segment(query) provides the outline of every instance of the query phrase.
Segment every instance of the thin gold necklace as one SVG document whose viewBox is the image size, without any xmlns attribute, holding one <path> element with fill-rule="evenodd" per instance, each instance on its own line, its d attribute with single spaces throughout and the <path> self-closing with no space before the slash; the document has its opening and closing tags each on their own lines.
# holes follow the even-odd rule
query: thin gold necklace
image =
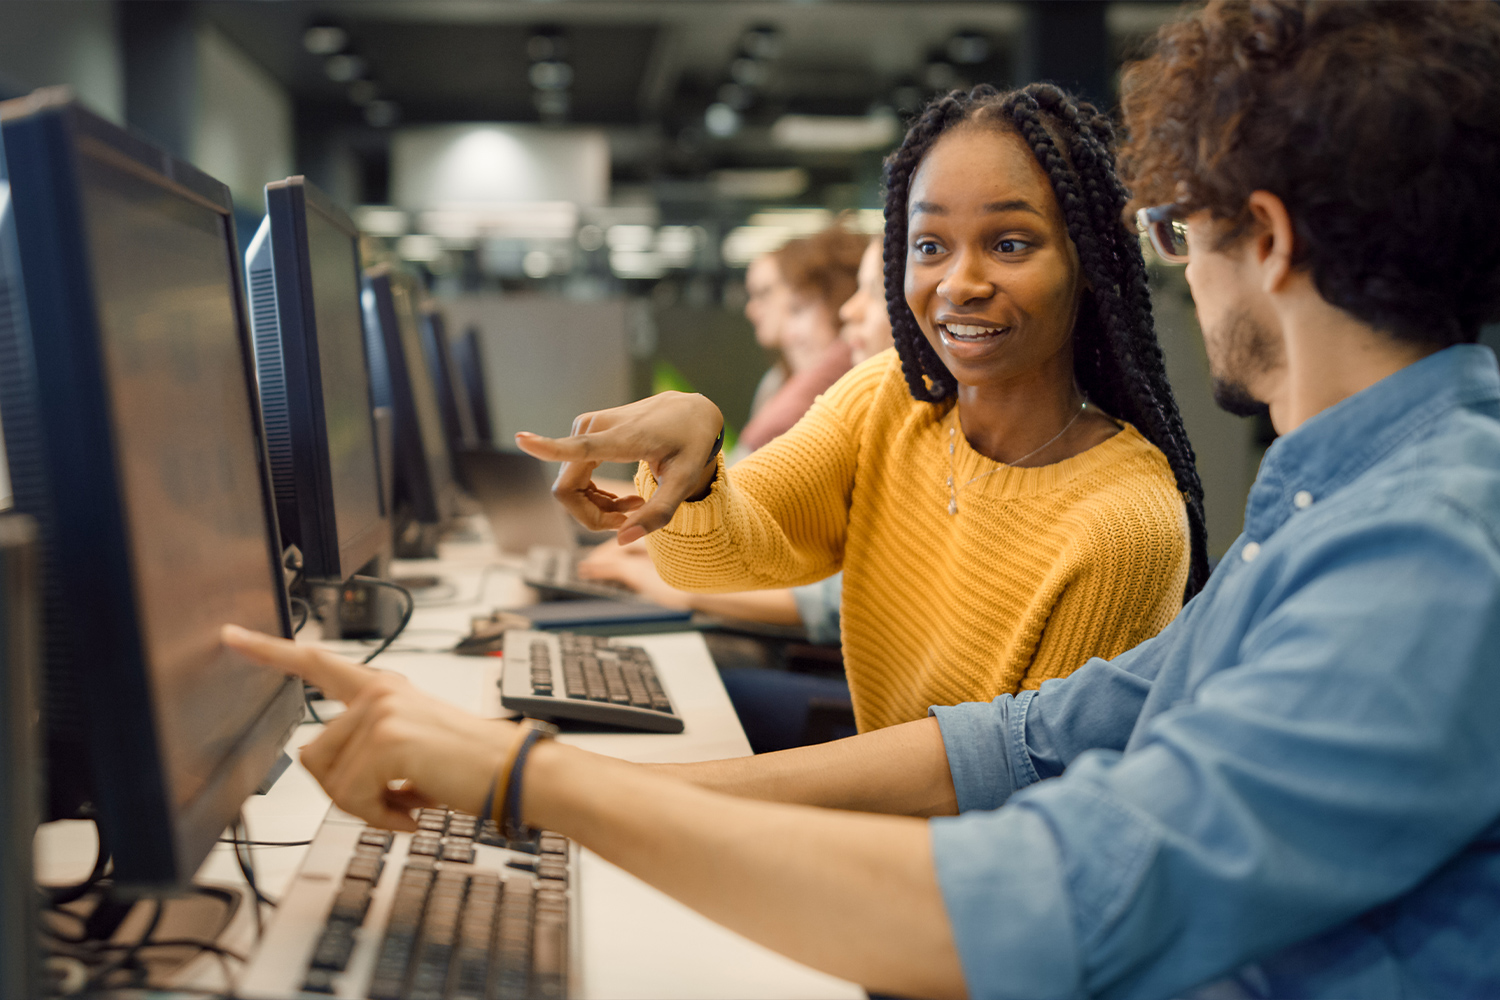
<svg viewBox="0 0 1500 1000">
<path fill-rule="evenodd" d="M 1003 469 L 1013 468 L 1042 451 L 1061 438 L 1071 428 L 1087 409 L 1088 404 L 1085 400 L 1079 410 L 1055 436 L 1031 452 L 1010 463 L 997 462 L 997 467 L 974 477 L 961 485 L 955 486 L 954 456 L 956 445 L 956 434 L 958 421 L 957 410 L 955 406 L 955 426 L 949 429 L 948 455 L 949 473 L 947 483 L 950 493 L 948 513 L 955 516 L 958 512 L 958 492 L 974 483 Z"/>
</svg>

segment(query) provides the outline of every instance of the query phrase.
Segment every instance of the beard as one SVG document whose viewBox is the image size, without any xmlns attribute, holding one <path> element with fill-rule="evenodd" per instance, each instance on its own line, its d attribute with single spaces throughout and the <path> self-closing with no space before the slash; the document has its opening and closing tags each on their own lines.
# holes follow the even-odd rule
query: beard
<svg viewBox="0 0 1500 1000">
<path fill-rule="evenodd" d="M 1249 383 L 1279 365 L 1284 358 L 1281 343 L 1274 333 L 1241 308 L 1228 314 L 1212 338 L 1204 338 L 1209 357 L 1212 394 L 1217 405 L 1230 414 L 1242 417 L 1251 417 L 1269 413 L 1269 404 L 1255 397 L 1249 388 Z"/>
</svg>

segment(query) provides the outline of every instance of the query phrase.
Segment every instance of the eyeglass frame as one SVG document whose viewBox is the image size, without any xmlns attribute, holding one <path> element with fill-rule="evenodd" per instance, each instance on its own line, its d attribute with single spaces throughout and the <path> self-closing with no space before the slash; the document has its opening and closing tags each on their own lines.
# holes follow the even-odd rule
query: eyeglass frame
<svg viewBox="0 0 1500 1000">
<path fill-rule="evenodd" d="M 1147 235 L 1156 254 L 1166 263 L 1177 265 L 1187 264 L 1190 256 L 1186 253 L 1178 253 L 1172 250 L 1161 230 L 1164 226 L 1182 227 L 1182 244 L 1187 247 L 1185 224 L 1178 216 L 1181 207 L 1175 203 L 1168 204 L 1142 208 L 1137 211 L 1136 218 L 1138 229 Z"/>
</svg>

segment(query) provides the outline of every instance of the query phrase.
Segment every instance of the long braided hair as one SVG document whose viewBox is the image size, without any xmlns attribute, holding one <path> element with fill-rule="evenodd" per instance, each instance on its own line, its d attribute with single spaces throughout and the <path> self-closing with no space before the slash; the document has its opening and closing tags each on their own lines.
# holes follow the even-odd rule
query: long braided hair
<svg viewBox="0 0 1500 1000">
<path fill-rule="evenodd" d="M 1034 84 L 1005 94 L 986 84 L 933 100 L 911 126 L 903 142 L 885 163 L 884 282 L 895 343 L 912 397 L 938 403 L 955 396 L 958 384 L 922 333 L 904 297 L 909 187 L 914 172 L 937 138 L 958 124 L 978 120 L 1013 130 L 1028 144 L 1049 179 L 1088 283 L 1081 302 L 1073 334 L 1075 378 L 1087 399 L 1107 412 L 1134 425 L 1166 456 L 1186 505 L 1190 530 L 1190 564 L 1185 600 L 1197 593 L 1208 577 L 1203 490 L 1155 334 L 1141 242 L 1121 221 L 1127 195 L 1114 170 L 1112 122 L 1090 105 L 1049 84 Z"/>
</svg>

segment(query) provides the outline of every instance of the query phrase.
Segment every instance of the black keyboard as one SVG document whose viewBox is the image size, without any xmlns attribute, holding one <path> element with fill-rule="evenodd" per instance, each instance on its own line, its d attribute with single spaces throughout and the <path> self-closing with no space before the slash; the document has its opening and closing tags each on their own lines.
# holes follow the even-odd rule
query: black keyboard
<svg viewBox="0 0 1500 1000">
<path fill-rule="evenodd" d="M 645 649 L 596 636 L 529 630 L 513 630 L 506 632 L 500 685 L 502 706 L 532 717 L 551 720 L 573 720 L 664 733 L 682 733 L 683 723 L 660 681 L 654 662 Z"/>
<path fill-rule="evenodd" d="M 512 998 L 566 998 L 569 985 L 571 846 L 566 838 L 548 832 L 529 842 L 506 842 L 491 822 L 437 808 L 420 811 L 418 832 L 409 835 L 359 826 L 330 813 L 240 984 L 238 997 L 313 996 L 367 997 L 371 1000 L 508 1000 Z M 325 877 L 329 860 L 340 855 L 348 859 L 339 881 Z"/>
<path fill-rule="evenodd" d="M 580 579 L 576 573 L 579 556 L 573 551 L 557 546 L 533 546 L 528 551 L 522 581 L 535 588 L 544 600 L 557 600 L 599 598 L 627 601 L 635 601 L 640 599 L 632 590 L 617 581 Z"/>
</svg>

